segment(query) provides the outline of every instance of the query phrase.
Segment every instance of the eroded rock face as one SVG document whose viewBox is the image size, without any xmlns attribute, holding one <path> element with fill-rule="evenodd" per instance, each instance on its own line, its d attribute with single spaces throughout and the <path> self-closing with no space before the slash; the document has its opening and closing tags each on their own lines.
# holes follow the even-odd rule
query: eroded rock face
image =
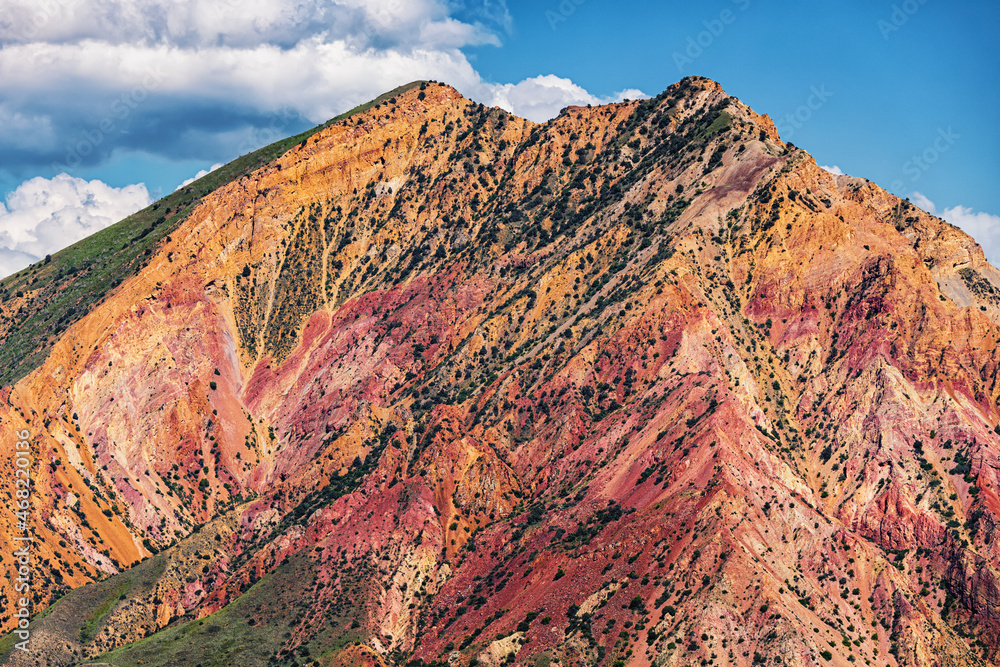
<svg viewBox="0 0 1000 667">
<path fill-rule="evenodd" d="M 997 660 L 998 618 L 998 361 L 1000 277 L 970 237 L 861 179 L 831 175 L 779 139 L 773 125 L 705 79 L 687 79 L 653 100 L 570 110 L 542 126 L 472 103 L 447 86 L 428 83 L 320 131 L 270 165 L 211 194 L 144 267 L 62 335 L 43 365 L 5 392 L 0 419 L 33 434 L 37 610 L 58 591 L 115 575 L 71 594 L 37 625 L 36 643 L 51 665 L 118 650 L 107 658 L 158 665 L 228 659 L 234 664 L 265 664 L 273 657 L 333 664 L 469 663 L 682 665 L 711 660 L 724 663 L 973 665 Z"/>
</svg>

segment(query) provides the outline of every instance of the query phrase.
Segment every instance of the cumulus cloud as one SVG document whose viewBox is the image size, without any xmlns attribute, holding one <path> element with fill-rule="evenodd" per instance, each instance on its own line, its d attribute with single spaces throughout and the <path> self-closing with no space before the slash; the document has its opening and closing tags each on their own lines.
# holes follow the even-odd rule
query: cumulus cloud
<svg viewBox="0 0 1000 667">
<path fill-rule="evenodd" d="M 983 212 L 977 212 L 970 208 L 958 205 L 939 211 L 934 203 L 920 192 L 915 192 L 910 196 L 914 204 L 932 214 L 937 216 L 958 227 L 974 238 L 981 245 L 988 260 L 996 266 L 1000 266 L 1000 216 L 990 214 Z"/>
<path fill-rule="evenodd" d="M 111 44 L 89 41 L 72 44 L 17 44 L 0 49 L 0 81 L 4 82 L 5 93 L 23 100 L 21 119 L 48 119 L 57 132 L 31 155 L 15 155 L 14 150 L 33 134 L 22 132 L 0 132 L 0 168 L 18 166 L 30 160 L 38 167 L 54 166 L 54 173 L 104 163 L 116 149 L 143 151 L 176 159 L 209 159 L 236 156 L 249 136 L 272 126 L 274 114 L 297 114 L 309 124 L 320 123 L 401 84 L 418 79 L 433 79 L 450 83 L 470 97 L 491 92 L 458 49 L 357 50 L 344 41 L 324 42 L 318 36 L 287 49 L 269 43 L 250 48 L 213 47 L 185 49 L 162 44 Z M 180 134 L 197 134 L 229 140 L 229 146 L 220 146 L 218 141 L 178 141 Z"/>
<path fill-rule="evenodd" d="M 38 258 L 30 254 L 6 248 L 0 248 L 0 278 L 10 275 L 38 261 Z"/>
<path fill-rule="evenodd" d="M 933 215 L 939 215 L 937 212 L 936 205 L 928 198 L 920 192 L 913 192 L 910 197 L 911 200 L 915 205 Z"/>
<path fill-rule="evenodd" d="M 469 12 L 476 21 L 459 21 L 451 16 L 452 8 L 447 1 L 435 0 L 46 0 L 5 0 L 4 16 L 0 20 L 0 41 L 8 44 L 39 42 L 59 44 L 95 40 L 115 44 L 163 44 L 188 48 L 224 46 L 242 48 L 268 43 L 287 48 L 312 37 L 323 36 L 326 42 L 345 38 L 364 48 L 411 45 L 427 48 L 457 47 L 499 42 L 489 23 L 510 23 L 505 4 L 485 2 Z"/>
<path fill-rule="evenodd" d="M 206 170 L 199 170 L 194 177 L 185 180 L 174 190 L 176 191 L 183 188 L 222 166 L 222 163 L 216 163 Z"/>
<path fill-rule="evenodd" d="M 151 203 L 147 190 L 143 184 L 114 188 L 98 180 L 89 181 L 61 174 L 51 179 L 37 177 L 24 182 L 0 204 L 0 276 L 9 275 L 40 259 L 122 219 Z"/>
<path fill-rule="evenodd" d="M 472 100 L 499 106 L 536 121 L 546 120 L 568 105 L 599 104 L 644 95 L 634 89 L 600 98 L 567 79 L 549 75 L 507 84 L 484 81 L 461 48 L 499 43 L 512 27 L 505 0 L 42 0 L 7 0 L 0 5 L 0 77 L 4 91 L 0 107 L 0 174 L 14 183 L 29 175 L 71 173 L 78 168 L 95 168 L 124 156 L 153 156 L 158 160 L 225 161 L 324 121 L 404 83 L 424 78 L 449 83 Z M 20 250 L 34 257 L 43 250 Z"/>
<path fill-rule="evenodd" d="M 459 48 L 499 42 L 499 35 L 510 26 L 505 3 L 494 0 L 456 3 L 452 0 L 50 0 L 6 0 L 0 10 L 0 80 L 4 81 L 4 101 L 0 105 L 0 168 L 53 167 L 53 173 L 103 163 L 117 149 L 144 151 L 174 159 L 232 157 L 248 135 L 272 125 L 270 116 L 280 109 L 291 109 L 312 123 L 319 123 L 400 84 L 419 78 L 433 78 L 472 88 L 480 81 Z M 213 135 L 231 145 L 220 155 L 219 141 L 180 142 L 171 138 L 180 135 Z"/>
<path fill-rule="evenodd" d="M 830 166 L 820 165 L 820 168 L 832 174 L 837 175 L 845 175 L 843 171 L 841 170 L 839 166 L 833 165 L 835 166 Z"/>
<path fill-rule="evenodd" d="M 90 82 L 87 96 L 95 108 L 90 130 L 80 131 L 80 136 L 112 135 L 136 114 L 160 115 L 176 108 L 182 99 L 193 105 L 253 108 L 264 114 L 290 107 L 316 124 L 408 81 L 427 77 L 449 83 L 469 97 L 540 122 L 553 117 L 565 106 L 606 103 L 646 97 L 641 90 L 630 89 L 605 97 L 595 96 L 570 80 L 552 75 L 536 76 L 517 83 L 495 84 L 485 82 L 459 50 L 356 50 L 345 41 L 327 42 L 316 36 L 287 49 L 269 44 L 248 48 L 213 47 L 184 49 L 162 44 L 110 44 L 88 41 L 75 44 L 58 45 L 31 43 L 0 49 L 0 77 L 8 88 L 29 92 L 41 85 L 62 84 L 71 89 L 83 81 Z M 36 78 L 43 68 L 50 78 L 43 84 Z M 104 104 L 98 103 L 99 91 L 104 91 Z"/>
<path fill-rule="evenodd" d="M 542 122 L 556 116 L 563 107 L 574 105 L 595 105 L 621 101 L 625 99 L 639 99 L 647 97 L 642 91 L 629 89 L 604 98 L 595 96 L 569 79 L 551 75 L 545 75 L 526 79 L 516 84 L 481 84 L 481 91 L 474 91 L 471 96 L 480 98 L 483 103 L 501 107 L 515 114 L 536 122 Z"/>
<path fill-rule="evenodd" d="M 293 112 L 310 125 L 322 122 L 403 83 L 418 79 L 433 79 L 452 84 L 471 99 L 504 107 L 534 120 L 546 120 L 569 104 L 594 104 L 643 95 L 637 90 L 599 98 L 565 78 L 540 76 L 509 84 L 486 83 L 460 49 L 471 45 L 498 44 L 511 27 L 511 17 L 504 0 L 44 0 L 7 0 L 0 11 L 0 78 L 4 83 L 5 106 L 0 106 L 0 170 L 52 169 L 51 174 L 102 164 L 116 151 L 146 152 L 174 160 L 230 158 L 260 144 L 249 137 L 274 127 L 273 114 Z"/>
</svg>

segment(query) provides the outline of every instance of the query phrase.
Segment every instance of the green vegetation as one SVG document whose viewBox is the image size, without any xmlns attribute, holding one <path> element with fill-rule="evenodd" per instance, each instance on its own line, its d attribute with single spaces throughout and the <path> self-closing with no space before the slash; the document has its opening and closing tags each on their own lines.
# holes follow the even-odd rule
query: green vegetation
<svg viewBox="0 0 1000 667">
<path fill-rule="evenodd" d="M 706 135 L 711 136 L 727 129 L 732 125 L 732 117 L 728 112 L 722 111 L 717 115 L 709 126 L 705 130 Z"/>
<path fill-rule="evenodd" d="M 126 577 L 95 607 L 86 615 L 85 622 L 80 631 L 79 638 L 82 643 L 87 643 L 94 639 L 98 627 L 111 611 L 117 602 L 124 598 L 132 588 L 133 581 L 132 577 Z"/>
<path fill-rule="evenodd" d="M 0 342 L 0 384 L 11 385 L 42 363 L 60 334 L 102 302 L 113 289 L 145 267 L 159 244 L 182 224 L 205 196 L 221 187 L 255 171 L 268 164 L 321 130 L 421 84 L 419 80 L 398 88 L 310 130 L 274 143 L 235 160 L 127 218 L 48 257 L 44 260 L 0 281 L 0 303 L 6 307 L 0 321 L 3 332 Z M 16 304 L 19 295 L 26 297 L 22 303 Z M 9 311 L 12 305 L 17 305 L 17 310 Z"/>
<path fill-rule="evenodd" d="M 101 581 L 73 590 L 34 616 L 31 622 L 35 631 L 42 630 L 89 642 L 98 632 L 119 601 L 123 599 L 147 599 L 152 596 L 156 580 L 164 574 L 166 559 L 161 556 L 145 560 L 133 569 Z M 0 664 L 4 664 L 17 640 L 15 635 L 11 634 L 0 639 Z"/>
<path fill-rule="evenodd" d="M 0 638 L 0 658 L 6 658 L 13 651 L 15 643 L 20 641 L 19 637 L 12 632 Z"/>
<path fill-rule="evenodd" d="M 273 358 L 280 362 L 297 345 L 297 333 L 300 323 L 319 307 L 322 301 L 322 287 L 319 273 L 313 271 L 313 267 L 321 265 L 324 240 L 322 222 L 317 216 L 318 211 L 311 208 L 307 217 L 303 213 L 294 221 L 298 226 L 291 238 L 288 253 L 282 265 L 277 281 L 272 315 L 268 321 L 264 336 L 264 351 L 272 354 Z M 245 346 L 254 342 L 245 338 Z"/>
<path fill-rule="evenodd" d="M 383 430 L 377 440 L 371 439 L 365 441 L 366 446 L 372 447 L 364 460 L 357 458 L 343 475 L 331 478 L 325 486 L 310 493 L 291 511 L 285 515 L 265 539 L 264 543 L 270 542 L 294 525 L 300 525 L 316 510 L 329 505 L 338 498 L 357 489 L 368 475 L 374 471 L 387 444 L 396 430 L 395 424 L 390 423 Z"/>
<path fill-rule="evenodd" d="M 315 575 L 309 572 L 308 558 L 298 556 L 290 559 L 252 585 L 244 594 L 218 612 L 202 619 L 183 621 L 135 643 L 121 647 L 96 658 L 92 662 L 124 666 L 139 665 L 176 665 L 201 663 L 204 667 L 230 665 L 263 665 L 269 663 L 286 640 L 287 634 L 310 606 L 317 603 L 310 591 Z M 310 646 L 298 648 L 298 655 L 328 653 L 364 638 L 358 630 L 345 630 L 346 622 L 358 609 L 348 610 L 342 617 L 340 606 L 329 608 L 327 615 L 330 622 L 325 630 L 311 640 Z"/>
<path fill-rule="evenodd" d="M 979 298 L 994 305 L 1000 305 L 1000 290 L 996 287 L 976 270 L 969 268 L 963 268 L 959 272 L 963 280 L 970 291 Z"/>
</svg>

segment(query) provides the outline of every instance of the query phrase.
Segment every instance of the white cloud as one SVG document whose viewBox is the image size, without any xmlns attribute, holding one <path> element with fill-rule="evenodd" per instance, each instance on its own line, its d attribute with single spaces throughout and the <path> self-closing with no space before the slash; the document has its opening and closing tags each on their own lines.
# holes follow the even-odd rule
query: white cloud
<svg viewBox="0 0 1000 667">
<path fill-rule="evenodd" d="M 505 0 L 45 0 L 7 0 L 0 11 L 0 74 L 5 100 L 0 106 L 0 156 L 16 154 L 36 167 L 51 166 L 55 173 L 103 163 L 122 150 L 175 159 L 218 157 L 245 153 L 285 135 L 294 126 L 322 122 L 410 80 L 433 79 L 453 85 L 467 97 L 542 122 L 566 106 L 602 103 L 645 96 L 635 89 L 600 98 L 567 79 L 548 74 L 505 85 L 484 81 L 460 48 L 473 45 L 500 44 L 500 37 L 513 27 Z M 38 178 L 22 183 L 0 208 L 0 271 L 10 272 L 122 218 L 150 201 L 143 184 L 119 189 L 62 175 L 50 179 Z"/>
<path fill-rule="evenodd" d="M 911 200 L 915 205 L 933 215 L 938 215 L 935 204 L 920 192 L 913 192 L 910 197 Z"/>
<path fill-rule="evenodd" d="M 285 107 L 294 108 L 312 121 L 318 123 L 406 82 L 421 78 L 432 78 L 477 91 L 481 81 L 462 53 L 456 50 L 354 50 L 346 41 L 324 42 L 315 37 L 287 50 L 270 44 L 244 49 L 221 47 L 182 49 L 166 45 L 112 44 L 90 41 L 67 45 L 34 44 L 14 45 L 0 50 L 0 77 L 6 88 L 27 93 L 63 84 L 69 91 L 87 84 L 89 95 L 101 91 L 116 101 L 93 110 L 104 114 L 104 120 L 116 123 L 131 115 L 157 112 L 156 97 L 176 106 L 176 100 L 188 100 L 201 105 L 248 108 L 267 113 Z"/>
<path fill-rule="evenodd" d="M 609 97 L 601 98 L 593 95 L 569 79 L 551 75 L 545 75 L 526 79 L 516 84 L 482 84 L 479 91 L 471 92 L 470 97 L 479 98 L 483 103 L 501 107 L 515 114 L 536 122 L 543 122 L 556 116 L 563 107 L 574 105 L 595 105 L 621 101 L 625 99 L 639 99 L 647 97 L 642 91 L 632 89 L 623 91 Z"/>
<path fill-rule="evenodd" d="M 88 110 L 94 119 L 90 127 L 66 138 L 67 167 L 72 167 L 79 138 L 96 137 L 100 128 L 109 128 L 100 139 L 112 143 L 131 115 L 157 114 L 165 104 L 173 114 L 182 99 L 199 106 L 251 109 L 264 114 L 292 108 L 313 123 L 322 122 L 405 82 L 418 79 L 436 79 L 455 86 L 466 96 L 540 122 L 553 117 L 565 106 L 603 103 L 646 97 L 640 90 L 626 90 L 607 97 L 595 96 L 568 79 L 550 75 L 529 78 L 515 84 L 485 83 L 459 49 L 355 49 L 346 40 L 327 42 L 315 36 L 287 49 L 267 44 L 249 48 L 211 47 L 188 49 L 162 44 L 113 44 L 91 41 L 69 44 L 17 44 L 0 49 L 0 77 L 6 88 L 30 95 L 58 85 L 69 91 L 85 86 L 88 96 L 103 96 L 107 101 Z M 87 96 L 77 102 L 86 107 Z"/>
<path fill-rule="evenodd" d="M 216 163 L 206 170 L 199 170 L 194 177 L 185 180 L 174 190 L 176 191 L 181 189 L 199 179 L 205 176 L 209 173 L 224 165 L 221 163 Z"/>
<path fill-rule="evenodd" d="M 483 80 L 461 49 L 471 45 L 498 44 L 513 26 L 505 0 L 43 0 L 5 0 L 0 6 L 0 73 L 4 100 L 0 105 L 0 168 L 7 172 L 55 174 L 105 164 L 119 153 L 154 156 L 159 159 L 218 161 L 248 152 L 311 124 L 320 123 L 408 81 L 431 78 L 454 86 L 469 99 L 502 107 L 535 121 L 546 121 L 568 105 L 598 104 L 646 96 L 634 89 L 600 98 L 565 78 L 549 75 L 506 84 Z"/>
<path fill-rule="evenodd" d="M 958 205 L 939 211 L 932 201 L 920 192 L 915 192 L 910 196 L 914 204 L 932 214 L 937 216 L 958 227 L 974 238 L 981 245 L 988 260 L 996 266 L 1000 266 L 1000 216 L 990 214 L 983 212 L 976 212 L 970 208 Z"/>
<path fill-rule="evenodd" d="M 51 179 L 37 177 L 24 182 L 6 198 L 6 204 L 0 203 L 0 274 L 8 275 L 40 259 L 122 219 L 151 203 L 147 190 L 143 184 L 114 188 L 98 180 L 87 181 L 63 173 Z"/>
<path fill-rule="evenodd" d="M 839 166 L 833 165 L 835 166 L 830 166 L 820 165 L 820 168 L 834 175 L 845 175 L 843 171 L 841 170 Z"/>
<path fill-rule="evenodd" d="M 38 261 L 39 258 L 29 254 L 5 248 L 0 248 L 0 278 L 10 275 Z"/>
<path fill-rule="evenodd" d="M 264 44 L 279 45 L 286 48 L 311 37 L 322 36 L 328 41 L 350 38 L 362 46 L 408 44 L 428 48 L 456 47 L 497 42 L 496 34 L 477 20 L 471 23 L 458 21 L 450 16 L 451 8 L 446 0 L 46 0 L 6 0 L 0 26 L 0 42 L 8 44 L 36 42 L 63 43 L 97 40 L 114 44 L 136 43 L 159 44 L 189 48 L 224 46 L 242 48 Z M 503 3 L 493 11 L 487 3 L 477 15 L 489 23 L 509 23 L 509 16 Z"/>
</svg>

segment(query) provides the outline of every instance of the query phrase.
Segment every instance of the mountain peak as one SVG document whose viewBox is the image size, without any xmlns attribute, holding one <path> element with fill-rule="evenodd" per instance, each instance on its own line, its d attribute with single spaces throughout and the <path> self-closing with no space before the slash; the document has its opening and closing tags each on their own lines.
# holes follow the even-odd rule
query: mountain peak
<svg viewBox="0 0 1000 667">
<path fill-rule="evenodd" d="M 128 221 L 101 238 L 5 283 L 3 353 L 13 355 L 22 315 L 55 303 L 55 322 L 39 320 L 33 370 L 11 380 L 0 416 L 13 430 L 30 430 L 35 473 L 34 559 L 50 564 L 33 589 L 38 608 L 66 592 L 57 605 L 32 620 L 39 659 L 56 666 L 94 659 L 113 664 L 262 664 L 311 660 L 334 664 L 691 664 L 719 659 L 734 664 L 979 664 L 997 661 L 998 526 L 1000 277 L 965 234 L 866 181 L 827 174 L 806 152 L 780 141 L 773 124 L 707 79 L 691 76 L 652 99 L 569 109 L 542 125 L 469 101 L 447 85 L 414 81 L 244 164 L 159 204 L 153 223 Z M 98 285 L 131 242 L 142 244 L 100 297 L 83 297 L 83 286 Z"/>
</svg>

